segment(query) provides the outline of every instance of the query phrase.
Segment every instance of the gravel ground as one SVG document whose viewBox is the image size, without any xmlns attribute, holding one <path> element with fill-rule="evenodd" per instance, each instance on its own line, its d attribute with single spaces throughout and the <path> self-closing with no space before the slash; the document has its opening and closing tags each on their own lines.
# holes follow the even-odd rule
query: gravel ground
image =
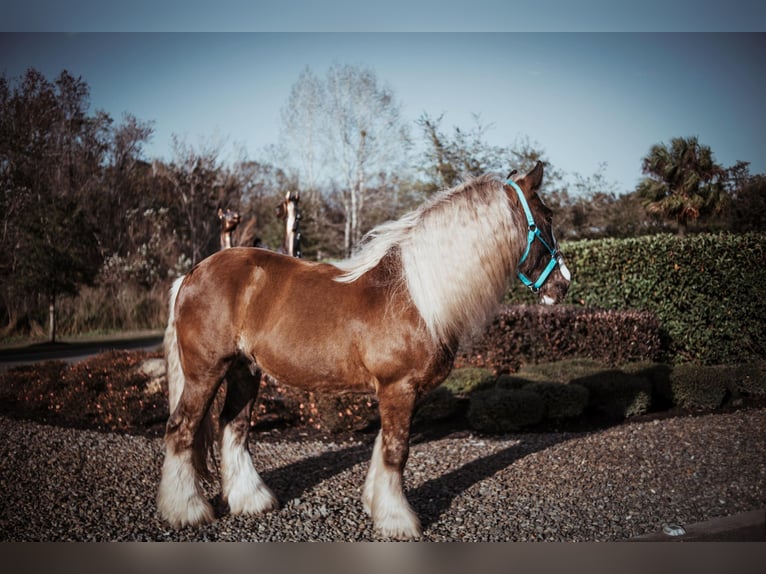
<svg viewBox="0 0 766 574">
<path fill-rule="evenodd" d="M 691 523 L 766 506 L 766 408 L 731 413 L 659 420 L 624 425 L 592 433 L 517 434 L 491 438 L 463 432 L 413 444 L 405 476 L 408 498 L 423 522 L 425 541 L 620 541 L 660 529 L 665 522 Z M 221 517 L 211 525 L 174 531 L 158 518 L 154 501 L 162 459 L 162 439 L 63 429 L 0 417 L 0 541 L 186 541 L 379 541 L 359 501 L 374 438 L 366 435 L 342 442 L 279 440 L 272 439 L 250 443 L 258 470 L 280 499 L 281 509 L 261 517 L 231 517 L 218 505 Z M 216 486 L 207 485 L 209 497 L 215 497 Z"/>
</svg>

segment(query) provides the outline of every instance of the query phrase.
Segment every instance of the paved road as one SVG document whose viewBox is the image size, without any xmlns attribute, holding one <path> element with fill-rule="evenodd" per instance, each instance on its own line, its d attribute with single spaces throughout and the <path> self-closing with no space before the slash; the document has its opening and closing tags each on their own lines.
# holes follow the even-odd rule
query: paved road
<svg viewBox="0 0 766 574">
<path fill-rule="evenodd" d="M 124 338 L 85 342 L 59 343 L 52 344 L 44 343 L 18 348 L 0 350 L 0 372 L 4 371 L 17 366 L 52 360 L 63 360 L 67 362 L 74 363 L 94 355 L 110 350 L 155 350 L 162 344 L 162 334 L 150 334 Z"/>
</svg>

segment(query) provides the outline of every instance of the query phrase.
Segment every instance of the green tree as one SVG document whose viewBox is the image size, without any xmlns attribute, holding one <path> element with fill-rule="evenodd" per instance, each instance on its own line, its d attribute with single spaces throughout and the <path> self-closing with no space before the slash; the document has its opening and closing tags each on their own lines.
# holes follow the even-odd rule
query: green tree
<svg viewBox="0 0 766 574">
<path fill-rule="evenodd" d="M 19 235 L 17 247 L 21 255 L 16 266 L 18 281 L 17 287 L 43 297 L 48 304 L 48 337 L 50 342 L 55 342 L 57 330 L 55 309 L 57 298 L 64 295 L 76 295 L 81 285 L 93 284 L 101 262 L 96 245 L 96 229 L 88 215 L 73 198 L 52 196 L 45 205 L 33 205 L 35 209 L 25 212 L 23 231 Z"/>
<path fill-rule="evenodd" d="M 446 133 L 441 126 L 443 115 L 433 118 L 424 112 L 417 121 L 425 140 L 426 146 L 423 156 L 422 169 L 428 180 L 426 192 L 454 187 L 467 178 L 478 176 L 491 171 L 510 171 L 511 164 L 507 162 L 509 153 L 505 148 L 490 145 L 486 141 L 486 134 L 492 125 L 483 123 L 478 115 L 473 116 L 474 125 L 468 130 L 455 126 L 451 133 Z M 521 172 L 523 166 L 514 166 Z"/>
<path fill-rule="evenodd" d="M 689 224 L 703 217 L 721 213 L 726 209 L 727 199 L 723 185 L 724 169 L 716 163 L 710 147 L 700 144 L 697 137 L 679 138 L 671 139 L 670 145 L 662 143 L 652 146 L 647 156 L 643 159 L 642 168 L 647 177 L 638 185 L 636 192 L 651 213 L 676 222 L 679 236 L 686 235 Z"/>
<path fill-rule="evenodd" d="M 546 165 L 546 176 L 543 186 L 543 191 L 546 196 L 562 187 L 562 174 L 552 166 L 540 145 L 525 136 L 518 136 L 514 142 L 507 146 L 491 145 L 485 138 L 492 125 L 484 123 L 479 115 L 473 114 L 473 124 L 468 130 L 455 125 L 451 132 L 444 131 L 441 126 L 444 115 L 434 118 L 424 112 L 417 121 L 425 141 L 420 168 L 427 178 L 422 190 L 427 193 L 456 186 L 468 178 L 492 172 L 505 175 L 514 168 L 521 173 L 528 172 L 540 161 Z"/>
<path fill-rule="evenodd" d="M 13 85 L 3 77 L 0 88 L 0 165 L 2 244 L 0 263 L 2 270 L 2 292 L 9 325 L 21 314 L 37 314 L 43 300 L 49 309 L 51 339 L 55 338 L 55 304 L 57 296 L 77 293 L 80 285 L 92 282 L 100 264 L 93 220 L 90 213 L 84 209 L 100 185 L 100 169 L 105 149 L 105 129 L 109 122 L 107 114 L 88 115 L 89 89 L 84 81 L 64 71 L 51 83 L 37 70 L 31 69 Z"/>
<path fill-rule="evenodd" d="M 734 232 L 761 231 L 766 231 L 766 175 L 762 174 L 751 175 L 749 171 L 749 163 L 740 161 L 733 166 L 727 169 L 727 176 L 728 189 L 731 199 L 731 206 L 728 225 L 729 229 Z"/>
</svg>

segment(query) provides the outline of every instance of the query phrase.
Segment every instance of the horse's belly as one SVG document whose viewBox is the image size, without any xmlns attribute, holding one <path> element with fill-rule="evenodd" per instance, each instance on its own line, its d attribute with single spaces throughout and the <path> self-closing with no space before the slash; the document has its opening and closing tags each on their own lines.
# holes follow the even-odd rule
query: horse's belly
<svg viewBox="0 0 766 574">
<path fill-rule="evenodd" d="M 312 391 L 337 390 L 366 391 L 375 390 L 375 377 L 354 356 L 354 351 L 350 349 L 332 349 L 325 345 L 312 348 L 291 348 L 279 349 L 265 348 L 253 350 L 253 358 L 258 368 L 281 383 L 287 385 Z"/>
</svg>

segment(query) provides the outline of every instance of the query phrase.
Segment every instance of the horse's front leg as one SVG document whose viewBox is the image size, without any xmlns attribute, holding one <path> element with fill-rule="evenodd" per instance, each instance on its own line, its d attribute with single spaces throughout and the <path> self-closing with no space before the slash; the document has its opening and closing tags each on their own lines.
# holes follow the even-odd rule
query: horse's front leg
<svg viewBox="0 0 766 574">
<path fill-rule="evenodd" d="M 398 539 L 408 539 L 421 537 L 420 521 L 410 506 L 403 492 L 403 480 L 402 475 L 409 453 L 409 435 L 416 394 L 411 385 L 403 381 L 382 387 L 378 391 L 379 406 L 381 417 L 381 429 L 375 443 L 370 466 L 364 487 L 363 500 L 365 509 L 372 517 L 375 528 L 385 536 Z"/>
</svg>

